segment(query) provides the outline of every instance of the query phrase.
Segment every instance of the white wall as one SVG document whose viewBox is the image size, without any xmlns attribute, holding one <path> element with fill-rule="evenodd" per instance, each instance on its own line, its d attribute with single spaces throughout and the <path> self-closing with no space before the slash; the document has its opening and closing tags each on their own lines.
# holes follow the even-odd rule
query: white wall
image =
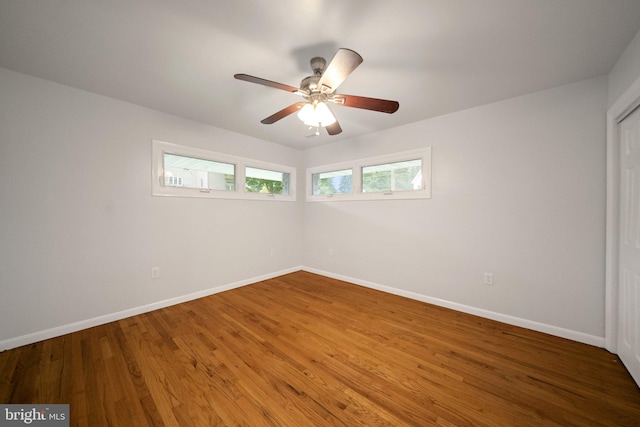
<svg viewBox="0 0 640 427">
<path fill-rule="evenodd" d="M 0 69 L 0 240 L 0 343 L 46 330 L 295 268 L 299 265 L 420 296 L 425 296 L 578 333 L 595 343 L 604 333 L 605 112 L 607 101 L 607 78 L 602 77 L 517 98 L 302 152 L 31 77 Z M 302 166 L 298 178 L 299 202 L 291 203 L 151 197 L 151 142 L 153 138 L 277 163 Z M 327 203 L 304 203 L 304 167 L 424 147 L 433 146 L 433 199 L 427 200 Z M 494 272 L 495 286 L 482 286 L 482 272 Z M 150 280 L 150 268 L 160 266 L 160 279 Z M 270 248 L 276 248 L 276 257 L 269 257 Z"/>
<path fill-rule="evenodd" d="M 640 32 L 638 32 L 608 75 L 609 88 L 608 107 L 612 106 L 635 81 L 640 78 Z"/>
<path fill-rule="evenodd" d="M 130 104 L 5 70 L 0 68 L 0 242 L 0 342 L 79 322 L 289 269 L 300 265 L 301 204 L 296 202 L 269 202 L 151 197 L 151 140 L 156 139 L 293 166 L 299 163 L 299 152 L 282 146 L 232 133 Z M 151 280 L 151 267 L 160 267 L 160 278 Z M 270 248 L 277 250 L 274 257 L 270 256 Z"/>
<path fill-rule="evenodd" d="M 605 154 L 605 113 L 607 101 L 607 79 L 601 77 L 444 116 L 304 152 L 304 163 L 306 167 L 428 146 L 432 146 L 433 164 L 432 200 L 306 203 L 304 218 L 303 264 L 309 268 L 415 295 L 438 299 L 503 315 L 584 335 L 583 341 L 601 344 L 604 333 Z M 495 273 L 495 286 L 482 285 L 483 272 Z M 328 248 L 333 248 L 334 256 L 329 256 Z"/>
</svg>

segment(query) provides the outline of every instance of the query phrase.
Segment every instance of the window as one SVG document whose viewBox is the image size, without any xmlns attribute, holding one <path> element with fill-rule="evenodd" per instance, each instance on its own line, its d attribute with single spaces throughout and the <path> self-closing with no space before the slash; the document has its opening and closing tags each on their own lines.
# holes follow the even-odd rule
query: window
<svg viewBox="0 0 640 427">
<path fill-rule="evenodd" d="M 290 173 L 269 170 L 251 167 L 245 167 L 245 189 L 247 192 L 273 194 L 290 194 Z"/>
<path fill-rule="evenodd" d="M 295 168 L 185 146 L 154 140 L 152 144 L 153 168 L 152 194 L 156 196 L 167 196 L 269 200 L 282 200 L 295 201 Z"/>
<path fill-rule="evenodd" d="M 362 191 L 367 193 L 374 192 L 405 191 L 420 190 L 422 185 L 422 163 L 421 159 L 415 159 L 413 160 L 405 161 L 362 167 Z"/>
<path fill-rule="evenodd" d="M 352 177 L 353 173 L 352 169 L 346 169 L 334 171 L 312 174 L 312 195 L 319 195 L 342 194 L 347 194 L 352 192 Z"/>
<path fill-rule="evenodd" d="M 336 164 L 320 166 L 307 169 L 307 201 L 368 200 L 411 199 L 431 198 L 431 148 L 422 149 L 362 159 Z"/>
<path fill-rule="evenodd" d="M 165 186 L 185 187 L 201 189 L 230 191 L 234 191 L 235 187 L 235 165 L 231 164 L 167 153 L 165 151 L 164 156 L 164 168 Z"/>
</svg>

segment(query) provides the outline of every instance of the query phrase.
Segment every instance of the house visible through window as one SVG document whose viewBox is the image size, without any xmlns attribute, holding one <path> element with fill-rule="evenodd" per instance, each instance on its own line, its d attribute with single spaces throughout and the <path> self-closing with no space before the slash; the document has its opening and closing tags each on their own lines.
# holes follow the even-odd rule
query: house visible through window
<svg viewBox="0 0 640 427">
<path fill-rule="evenodd" d="M 152 140 L 152 195 L 157 196 L 238 199 L 274 201 L 295 201 L 296 167 L 288 166 L 237 156 L 155 140 Z"/>
<path fill-rule="evenodd" d="M 235 165 L 231 164 L 173 154 L 164 153 L 164 167 L 165 185 L 202 189 L 230 191 L 234 191 L 235 187 Z"/>
</svg>

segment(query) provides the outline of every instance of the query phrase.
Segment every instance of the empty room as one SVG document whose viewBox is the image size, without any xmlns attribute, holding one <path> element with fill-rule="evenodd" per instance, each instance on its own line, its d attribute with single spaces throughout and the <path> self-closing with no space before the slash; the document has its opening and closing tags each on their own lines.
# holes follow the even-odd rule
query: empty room
<svg viewBox="0 0 640 427">
<path fill-rule="evenodd" d="M 121 426 L 640 426 L 640 171 L 640 21 L 639 0 L 531 0 L 175 1 L 0 0 L 0 425 Z"/>
</svg>

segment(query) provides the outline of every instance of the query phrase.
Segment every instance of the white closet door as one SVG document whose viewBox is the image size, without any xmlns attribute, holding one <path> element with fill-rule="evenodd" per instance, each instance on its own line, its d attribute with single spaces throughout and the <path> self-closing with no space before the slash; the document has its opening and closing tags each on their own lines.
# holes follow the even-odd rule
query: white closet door
<svg viewBox="0 0 640 427">
<path fill-rule="evenodd" d="M 619 124 L 621 162 L 620 239 L 619 257 L 620 263 L 618 354 L 636 382 L 640 385 L 640 208 L 640 107 Z"/>
</svg>

